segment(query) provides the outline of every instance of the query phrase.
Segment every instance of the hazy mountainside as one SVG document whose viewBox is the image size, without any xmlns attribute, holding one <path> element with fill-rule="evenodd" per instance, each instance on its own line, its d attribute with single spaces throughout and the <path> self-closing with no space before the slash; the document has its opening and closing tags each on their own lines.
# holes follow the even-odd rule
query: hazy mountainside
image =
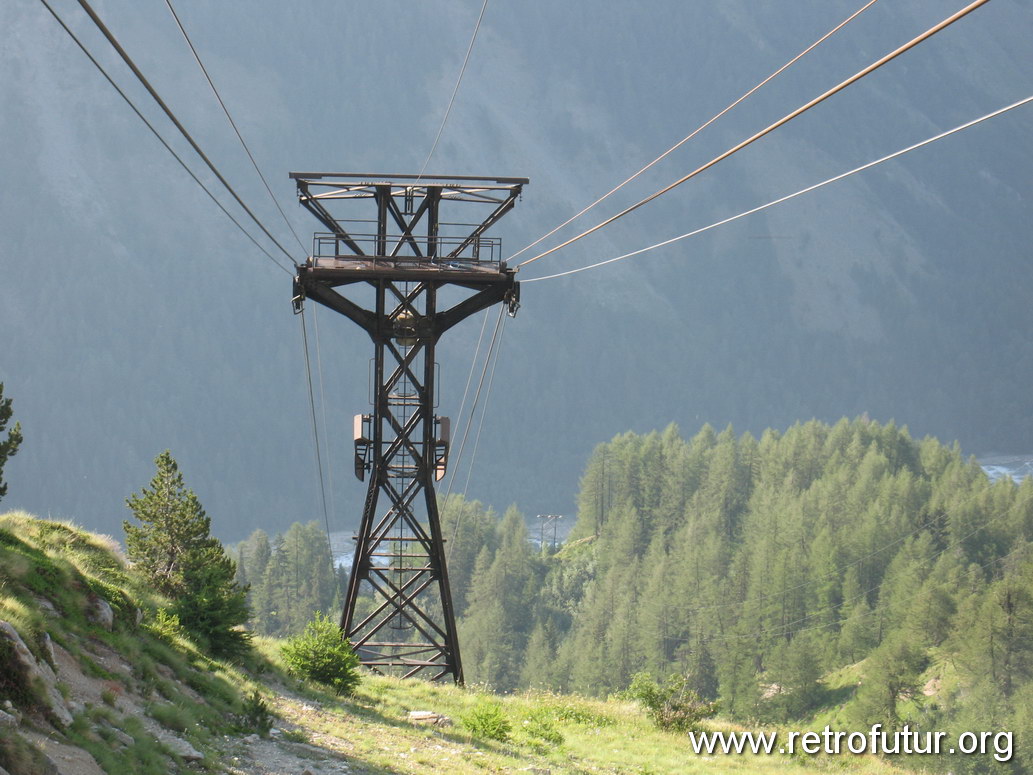
<svg viewBox="0 0 1033 775">
<path fill-rule="evenodd" d="M 1031 328 L 1029 111 L 1022 109 L 916 154 L 676 247 L 565 280 L 526 284 L 521 314 L 508 325 L 469 495 L 501 507 L 516 500 L 526 514 L 570 512 L 581 462 L 597 441 L 621 429 L 710 423 L 754 430 L 846 414 L 906 418 L 915 433 L 960 439 L 966 451 L 1028 452 L 1033 429 Z M 289 315 L 290 280 L 246 242 L 146 132 L 37 2 L 18 0 L 0 7 L 1 116 L 0 259 L 0 372 L 27 440 L 5 473 L 12 486 L 4 505 L 75 517 L 98 529 L 115 533 L 126 496 L 146 479 L 150 459 L 170 447 L 226 539 L 310 519 L 318 508 L 298 322 Z M 709 6 L 669 1 L 633 9 L 627 3 L 491 4 L 430 172 L 530 176 L 522 203 L 496 229 L 509 253 L 519 249 L 658 154 L 845 17 L 857 3 L 808 0 L 762 6 L 742 0 Z M 185 23 L 303 240 L 317 226 L 294 205 L 288 170 L 412 172 L 424 163 L 464 53 L 480 4 L 285 5 L 261 0 L 244 9 L 207 1 L 180 8 Z M 759 144 L 610 229 L 526 270 L 529 277 L 581 265 L 678 234 L 795 190 L 1026 96 L 1029 91 L 1029 2 L 998 0 Z M 949 9 L 926 2 L 878 5 L 615 200 L 599 217 L 672 180 L 940 20 Z M 96 7 L 168 101 L 278 236 L 283 230 L 163 6 L 107 0 Z M 319 319 L 338 528 L 355 522 L 363 491 L 348 471 L 348 417 L 365 409 L 368 344 L 350 324 L 322 313 Z M 442 344 L 442 414 L 456 414 L 480 321 L 471 319 Z M 124 84 L 130 83 L 74 3 L 57 6 Z"/>
</svg>

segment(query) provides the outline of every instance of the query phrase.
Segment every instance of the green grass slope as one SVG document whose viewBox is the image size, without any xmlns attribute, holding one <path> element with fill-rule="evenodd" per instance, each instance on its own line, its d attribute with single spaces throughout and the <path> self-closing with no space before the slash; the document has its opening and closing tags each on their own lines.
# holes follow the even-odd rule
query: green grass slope
<svg viewBox="0 0 1033 775">
<path fill-rule="evenodd" d="M 685 735 L 658 731 L 635 704 L 534 692 L 500 697 L 481 690 L 366 675 L 355 693 L 344 698 L 286 675 L 279 662 L 279 642 L 256 638 L 254 654 L 243 664 L 230 665 L 207 658 L 163 611 L 167 605 L 122 558 L 114 541 L 62 523 L 37 519 L 23 513 L 0 514 L 0 623 L 7 622 L 29 655 L 20 659 L 12 636 L 0 636 L 0 738 L 0 767 L 13 775 L 59 772 L 63 775 L 194 772 L 270 775 L 282 773 L 480 773 L 484 772 L 627 773 L 815 772 L 829 769 L 871 775 L 903 771 L 871 757 L 814 758 L 779 755 L 695 755 Z M 427 725 L 410 720 L 411 711 L 430 711 L 450 719 L 443 725 Z M 708 729 L 738 729 L 718 721 L 706 724 Z M 26 658 L 39 670 L 25 668 Z"/>
<path fill-rule="evenodd" d="M 338 699 L 325 694 L 321 700 L 302 702 L 290 697 L 279 697 L 274 704 L 285 728 L 308 735 L 311 740 L 363 763 L 352 772 L 389 773 L 459 773 L 506 772 L 634 774 L 757 773 L 811 773 L 831 770 L 869 775 L 897 773 L 905 771 L 871 757 L 794 757 L 783 755 L 695 755 L 685 734 L 659 731 L 635 704 L 537 692 L 498 697 L 480 691 L 383 677 L 367 677 L 352 698 Z M 471 731 L 466 725 L 477 710 L 495 704 L 510 730 L 502 742 Z M 430 710 L 453 719 L 455 726 L 422 728 L 405 721 L 410 710 Z M 707 730 L 744 731 L 742 727 L 716 721 L 706 724 Z"/>
<path fill-rule="evenodd" d="M 220 771 L 219 757 L 212 742 L 245 726 L 244 692 L 250 681 L 241 668 L 213 661 L 197 650 L 164 615 L 166 601 L 149 589 L 143 579 L 127 567 L 114 541 L 63 523 L 36 519 L 24 513 L 0 514 L 0 622 L 8 622 L 32 656 L 18 659 L 19 644 L 9 636 L 0 637 L 0 704 L 19 725 L 0 727 L 0 765 L 12 773 L 49 772 L 46 760 L 68 758 L 67 747 L 85 750 L 96 766 L 83 765 L 82 772 L 135 773 L 168 773 L 190 765 L 194 770 Z"/>
</svg>

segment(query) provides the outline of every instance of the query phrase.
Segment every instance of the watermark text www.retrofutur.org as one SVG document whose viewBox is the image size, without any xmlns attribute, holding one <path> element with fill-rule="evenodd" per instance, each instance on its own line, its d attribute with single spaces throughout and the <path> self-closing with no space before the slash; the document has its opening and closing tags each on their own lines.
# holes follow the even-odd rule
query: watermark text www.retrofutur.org
<svg viewBox="0 0 1033 775">
<path fill-rule="evenodd" d="M 1013 753 L 1012 732 L 962 732 L 956 738 L 946 732 L 913 730 L 907 724 L 900 730 L 892 731 L 884 729 L 881 724 L 875 724 L 866 732 L 833 730 L 827 725 L 822 731 L 764 732 L 713 732 L 697 731 L 689 733 L 690 745 L 696 754 L 738 754 L 742 753 L 767 754 L 826 754 L 925 755 L 991 755 L 999 762 L 1011 761 Z"/>
</svg>

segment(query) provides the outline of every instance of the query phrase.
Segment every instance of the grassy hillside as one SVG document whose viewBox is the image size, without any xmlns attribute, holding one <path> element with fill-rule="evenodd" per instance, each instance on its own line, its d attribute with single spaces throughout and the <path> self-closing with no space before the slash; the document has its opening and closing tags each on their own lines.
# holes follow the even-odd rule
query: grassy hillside
<svg viewBox="0 0 1033 775">
<path fill-rule="evenodd" d="M 163 614 L 167 602 L 150 590 L 139 576 L 127 568 L 112 539 L 89 534 L 67 524 L 35 519 L 23 513 L 0 515 L 0 661 L 4 662 L 0 699 L 11 719 L 0 730 L 0 764 L 13 773 L 48 772 L 47 757 L 59 764 L 61 773 L 165 773 L 194 762 L 194 769 L 218 771 L 220 758 L 217 743 L 222 735 L 246 727 L 244 692 L 252 683 L 242 669 L 212 661 L 198 651 Z"/>
<path fill-rule="evenodd" d="M 342 698 L 289 677 L 278 663 L 278 641 L 260 638 L 246 664 L 232 665 L 211 660 L 197 650 L 164 613 L 165 604 L 124 562 L 113 540 L 87 533 L 70 525 L 12 513 L 0 515 L 0 701 L 0 767 L 13 775 L 56 772 L 71 775 L 186 772 L 272 773 L 459 773 L 500 772 L 600 773 L 789 772 L 828 768 L 830 761 L 779 756 L 695 756 L 684 734 L 659 732 L 634 703 L 540 693 L 496 697 L 482 690 L 367 676 L 353 696 Z M 872 758 L 843 757 L 834 766 L 858 773 L 885 773 L 901 771 Z M 410 711 L 430 711 L 448 718 L 443 726 L 411 722 Z M 469 721 L 477 712 L 510 729 L 493 740 L 490 728 Z M 709 728 L 733 728 L 716 721 Z"/>
</svg>

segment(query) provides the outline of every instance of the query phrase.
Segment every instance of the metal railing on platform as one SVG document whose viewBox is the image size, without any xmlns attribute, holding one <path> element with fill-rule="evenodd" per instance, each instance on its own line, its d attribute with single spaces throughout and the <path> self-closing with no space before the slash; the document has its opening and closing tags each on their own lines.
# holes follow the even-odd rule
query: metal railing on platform
<svg viewBox="0 0 1033 775">
<path fill-rule="evenodd" d="M 501 239 L 497 237 L 481 236 L 472 237 L 413 235 L 388 235 L 383 239 L 372 233 L 350 233 L 345 237 L 332 233 L 316 233 L 313 242 L 313 258 L 361 258 L 371 260 L 450 262 L 499 265 L 502 260 Z M 362 251 L 362 255 L 356 254 L 356 246 Z"/>
</svg>

